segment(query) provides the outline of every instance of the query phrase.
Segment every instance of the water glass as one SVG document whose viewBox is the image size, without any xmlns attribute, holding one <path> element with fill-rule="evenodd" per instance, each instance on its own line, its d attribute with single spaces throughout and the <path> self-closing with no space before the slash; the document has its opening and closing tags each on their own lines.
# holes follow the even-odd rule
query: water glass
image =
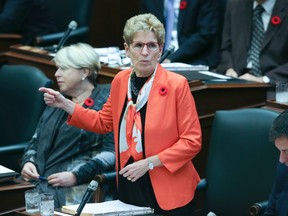
<svg viewBox="0 0 288 216">
<path fill-rule="evenodd" d="M 53 194 L 51 193 L 42 193 L 44 194 L 40 194 L 40 215 L 43 216 L 53 216 L 54 214 L 54 201 Z"/>
<path fill-rule="evenodd" d="M 25 192 L 25 202 L 26 212 L 30 214 L 34 214 L 39 212 L 39 192 L 36 190 L 28 190 L 26 191 Z"/>
<path fill-rule="evenodd" d="M 288 83 L 286 82 L 277 82 L 276 85 L 276 102 L 283 103 L 288 103 Z"/>
</svg>

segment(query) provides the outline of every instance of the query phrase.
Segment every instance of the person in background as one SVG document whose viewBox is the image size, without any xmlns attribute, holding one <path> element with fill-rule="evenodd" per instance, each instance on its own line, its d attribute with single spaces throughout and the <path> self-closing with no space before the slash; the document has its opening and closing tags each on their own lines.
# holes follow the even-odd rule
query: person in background
<svg viewBox="0 0 288 216">
<path fill-rule="evenodd" d="M 264 216 L 288 216 L 288 204 L 287 206 L 288 200 L 288 110 L 285 110 L 275 119 L 272 125 L 270 132 L 270 139 L 275 142 L 275 145 L 280 152 L 279 163 L 277 167 L 276 177 L 274 185 L 268 201 L 268 206 L 264 213 Z"/>
<path fill-rule="evenodd" d="M 220 30 L 221 22 L 220 0 L 141 0 L 140 13 L 153 13 L 161 22 L 165 24 L 166 36 L 165 51 L 171 43 L 175 48 L 175 52 L 169 55 L 163 62 L 180 62 L 197 65 L 199 64 L 206 65 L 211 69 L 215 68 L 218 64 L 220 59 L 220 46 L 221 34 Z"/>
<path fill-rule="evenodd" d="M 44 100 L 47 105 L 65 110 L 70 116 L 68 124 L 99 133 L 105 133 L 113 130 L 115 135 L 116 169 L 118 177 L 118 198 L 126 203 L 153 208 L 156 214 L 176 216 L 181 215 L 193 216 L 193 199 L 196 187 L 200 179 L 192 161 L 201 148 L 201 129 L 194 100 L 186 78 L 178 74 L 166 70 L 158 62 L 162 52 L 165 39 L 165 32 L 163 24 L 152 14 L 142 14 L 130 18 L 126 23 L 124 29 L 124 45 L 127 56 L 131 58 L 133 67 L 119 72 L 112 81 L 110 95 L 102 110 L 98 111 L 83 108 L 72 101 L 64 97 L 59 92 L 43 87 L 38 90 L 44 93 Z"/>
<path fill-rule="evenodd" d="M 287 53 L 288 45 L 288 27 L 287 29 L 288 21 L 287 17 L 288 11 L 288 0 L 230 0 L 227 5 L 223 33 L 221 51 L 221 60 L 217 69 L 218 72 L 233 77 L 237 77 L 241 79 L 263 83 L 270 83 L 273 85 L 278 81 L 288 81 L 288 57 Z"/>
<path fill-rule="evenodd" d="M 32 45 L 35 41 L 36 36 L 52 33 L 58 31 L 54 23 L 53 16 L 47 4 L 47 0 L 0 0 L 0 33 L 9 33 L 18 34 L 22 35 L 22 44 Z"/>
<path fill-rule="evenodd" d="M 55 202 L 55 207 L 60 207 L 64 205 L 75 204 L 80 203 L 87 188 L 88 183 L 93 179 L 96 174 L 100 174 L 108 170 L 113 170 L 115 166 L 115 153 L 114 148 L 113 133 L 102 134 L 98 134 L 74 127 L 66 124 L 68 115 L 65 111 L 51 107 L 47 107 L 44 111 L 38 125 L 35 133 L 30 141 L 30 145 L 26 150 L 22 159 L 22 177 L 26 180 L 34 180 L 37 184 L 37 189 L 41 192 L 49 192 L 53 193 Z M 61 49 L 55 56 L 54 61 L 58 69 L 55 74 L 60 91 L 64 95 L 76 104 L 90 110 L 100 110 L 108 98 L 110 90 L 110 85 L 100 85 L 96 83 L 97 72 L 100 68 L 99 58 L 97 54 L 89 44 L 79 43 Z M 39 176 L 44 177 L 44 180 L 39 181 Z"/>
</svg>

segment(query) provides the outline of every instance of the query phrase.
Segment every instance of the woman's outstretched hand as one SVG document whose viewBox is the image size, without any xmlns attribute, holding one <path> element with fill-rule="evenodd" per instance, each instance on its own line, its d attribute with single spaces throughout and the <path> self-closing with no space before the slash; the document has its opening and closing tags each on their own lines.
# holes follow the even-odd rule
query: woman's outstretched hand
<svg viewBox="0 0 288 216">
<path fill-rule="evenodd" d="M 54 90 L 50 88 L 40 87 L 39 90 L 40 92 L 44 92 L 44 100 L 47 105 L 54 107 L 62 108 L 63 107 L 63 103 L 65 99 L 65 97 L 59 92 Z"/>
<path fill-rule="evenodd" d="M 60 108 L 67 112 L 68 114 L 72 115 L 73 111 L 74 113 L 75 103 L 68 99 L 64 97 L 61 93 L 50 88 L 41 87 L 39 90 L 40 92 L 44 92 L 44 100 L 47 105 L 53 107 Z"/>
</svg>

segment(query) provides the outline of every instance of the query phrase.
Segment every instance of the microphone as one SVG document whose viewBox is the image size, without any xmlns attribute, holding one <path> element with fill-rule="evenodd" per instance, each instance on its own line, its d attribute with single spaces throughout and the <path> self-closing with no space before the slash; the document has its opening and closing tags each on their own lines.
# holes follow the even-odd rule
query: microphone
<svg viewBox="0 0 288 216">
<path fill-rule="evenodd" d="M 175 48 L 175 46 L 171 44 L 170 44 L 166 51 L 165 51 L 159 60 L 159 63 L 162 63 L 164 60 L 165 58 L 166 60 L 167 56 L 174 52 Z"/>
<path fill-rule="evenodd" d="M 72 31 L 76 29 L 78 24 L 77 23 L 76 21 L 72 20 L 69 24 L 67 29 L 63 36 L 62 37 L 55 50 L 55 52 L 56 52 L 61 49 L 64 44 L 70 35 Z"/>
<path fill-rule="evenodd" d="M 96 190 L 98 186 L 98 182 L 94 180 L 92 180 L 88 186 L 88 187 L 83 197 L 81 202 L 76 211 L 75 216 L 80 216 L 81 213 L 84 207 L 91 197 L 92 195 Z"/>
</svg>

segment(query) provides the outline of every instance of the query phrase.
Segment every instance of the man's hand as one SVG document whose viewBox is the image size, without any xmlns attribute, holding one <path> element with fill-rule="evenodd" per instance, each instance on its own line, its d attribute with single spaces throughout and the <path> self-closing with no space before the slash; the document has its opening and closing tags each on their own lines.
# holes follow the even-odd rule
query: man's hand
<svg viewBox="0 0 288 216">
<path fill-rule="evenodd" d="M 246 73 L 242 75 L 238 78 L 250 81 L 258 82 L 259 83 L 263 83 L 263 76 L 257 77 L 249 73 Z"/>
<path fill-rule="evenodd" d="M 29 162 L 28 162 L 26 163 L 25 163 L 21 172 L 21 174 L 24 180 L 27 181 L 31 180 L 31 179 L 35 180 L 38 179 L 39 175 L 39 174 L 36 167 L 33 163 Z"/>
<path fill-rule="evenodd" d="M 237 78 L 238 76 L 237 72 L 233 69 L 231 68 L 229 69 L 227 69 L 225 73 L 225 75 L 232 77 L 233 77 Z"/>
<path fill-rule="evenodd" d="M 61 173 L 57 173 L 50 175 L 47 179 L 49 184 L 55 187 L 70 187 L 76 185 L 77 181 L 76 176 L 71 172 L 59 172 Z"/>
</svg>

